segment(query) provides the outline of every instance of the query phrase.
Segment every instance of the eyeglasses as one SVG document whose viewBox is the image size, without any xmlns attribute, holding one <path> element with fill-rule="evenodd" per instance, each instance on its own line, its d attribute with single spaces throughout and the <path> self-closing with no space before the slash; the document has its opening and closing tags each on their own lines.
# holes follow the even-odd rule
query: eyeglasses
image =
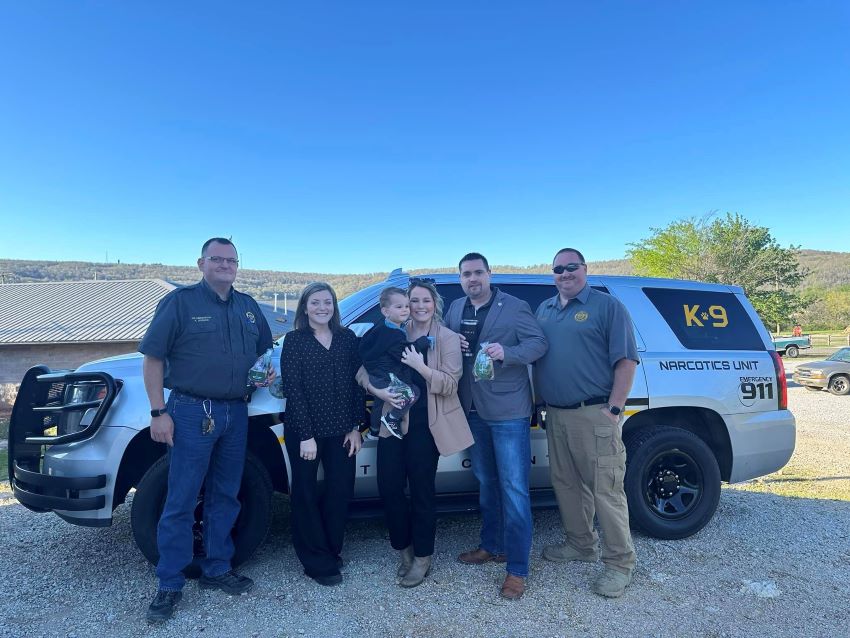
<svg viewBox="0 0 850 638">
<path fill-rule="evenodd" d="M 558 265 L 553 267 L 552 270 L 555 274 L 562 274 L 566 271 L 567 272 L 574 272 L 580 268 L 580 267 L 585 265 L 583 261 L 580 263 L 569 263 L 565 265 Z"/>
<path fill-rule="evenodd" d="M 216 256 L 213 256 L 204 258 L 217 265 L 224 263 L 231 265 L 238 265 L 239 261 L 238 258 L 232 258 Z"/>
<path fill-rule="evenodd" d="M 437 282 L 434 278 L 420 277 L 412 277 L 409 281 L 409 288 L 412 288 L 418 285 L 433 285 Z"/>
</svg>

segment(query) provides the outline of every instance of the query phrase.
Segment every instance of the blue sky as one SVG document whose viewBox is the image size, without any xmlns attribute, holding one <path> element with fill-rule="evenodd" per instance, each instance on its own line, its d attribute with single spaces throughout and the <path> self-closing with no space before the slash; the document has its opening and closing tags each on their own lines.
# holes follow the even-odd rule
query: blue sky
<svg viewBox="0 0 850 638">
<path fill-rule="evenodd" d="M 850 250 L 850 5 L 842 2 L 457 2 L 70 2 L 32 0 L 0 3 L 0 258 L 192 263 L 204 238 L 217 235 L 233 236 L 245 267 L 318 272 L 368 272 L 453 265 L 464 252 L 479 250 L 495 264 L 527 265 L 545 262 L 563 245 L 579 246 L 590 260 L 621 258 L 629 243 L 676 219 L 730 210 L 771 229 L 778 242 L 823 250 Z"/>
</svg>

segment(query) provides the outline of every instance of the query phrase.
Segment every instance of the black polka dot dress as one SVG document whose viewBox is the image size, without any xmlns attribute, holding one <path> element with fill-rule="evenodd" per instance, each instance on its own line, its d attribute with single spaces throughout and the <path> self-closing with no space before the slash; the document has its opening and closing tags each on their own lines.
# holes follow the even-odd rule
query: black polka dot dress
<svg viewBox="0 0 850 638">
<path fill-rule="evenodd" d="M 287 401 L 284 416 L 285 436 L 296 436 L 300 441 L 343 435 L 362 425 L 364 416 L 364 392 L 355 381 L 355 375 L 361 364 L 357 338 L 351 330 L 343 328 L 334 333 L 330 349 L 326 349 L 315 337 L 310 329 L 295 330 L 287 334 L 284 340 L 281 356 L 282 386 Z"/>
</svg>

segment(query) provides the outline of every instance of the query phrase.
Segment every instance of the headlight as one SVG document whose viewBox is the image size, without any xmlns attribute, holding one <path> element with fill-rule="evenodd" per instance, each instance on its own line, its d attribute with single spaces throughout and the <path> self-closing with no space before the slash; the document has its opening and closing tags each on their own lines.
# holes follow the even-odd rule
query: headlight
<svg viewBox="0 0 850 638">
<path fill-rule="evenodd" d="M 823 378 L 825 375 L 823 370 L 821 370 L 811 369 L 809 372 L 809 376 L 813 378 Z"/>
<path fill-rule="evenodd" d="M 82 404 L 101 402 L 106 395 L 107 391 L 106 387 L 103 383 L 83 381 L 66 386 L 64 404 L 79 404 L 81 409 L 65 411 L 60 416 L 57 431 L 58 435 L 72 434 L 83 430 L 90 425 L 97 410 L 97 405 L 86 407 Z"/>
</svg>

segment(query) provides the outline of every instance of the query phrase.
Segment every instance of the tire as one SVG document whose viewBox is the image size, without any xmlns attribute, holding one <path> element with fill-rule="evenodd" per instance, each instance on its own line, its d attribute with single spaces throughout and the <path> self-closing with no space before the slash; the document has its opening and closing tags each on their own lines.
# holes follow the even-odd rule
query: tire
<svg viewBox="0 0 850 638">
<path fill-rule="evenodd" d="M 832 394 L 842 396 L 850 394 L 850 377 L 843 375 L 835 375 L 829 380 L 828 389 Z"/>
<path fill-rule="evenodd" d="M 627 439 L 627 468 L 624 485 L 629 507 L 631 526 L 650 536 L 661 539 L 679 539 L 688 537 L 698 532 L 711 520 L 719 503 L 721 478 L 717 461 L 710 449 L 698 436 L 684 429 L 666 426 L 654 426 Z"/>
<path fill-rule="evenodd" d="M 232 531 L 235 549 L 231 563 L 233 567 L 246 562 L 264 542 L 271 523 L 271 508 L 272 482 L 266 469 L 258 458 L 249 453 L 246 458 L 242 481 L 238 497 L 241 504 L 241 510 Z M 157 546 L 157 526 L 165 503 L 169 465 L 167 456 L 163 456 L 152 465 L 140 481 L 133 500 L 131 515 L 131 527 L 136 545 L 147 560 L 156 565 L 159 558 Z M 202 536 L 203 502 L 203 487 L 195 510 L 194 543 L 195 554 L 192 563 L 183 571 L 188 578 L 196 578 L 201 575 L 200 562 L 204 555 Z"/>
<path fill-rule="evenodd" d="M 794 345 L 789 345 L 786 350 L 786 355 L 790 358 L 797 358 L 799 354 L 799 350 L 798 346 Z"/>
</svg>

